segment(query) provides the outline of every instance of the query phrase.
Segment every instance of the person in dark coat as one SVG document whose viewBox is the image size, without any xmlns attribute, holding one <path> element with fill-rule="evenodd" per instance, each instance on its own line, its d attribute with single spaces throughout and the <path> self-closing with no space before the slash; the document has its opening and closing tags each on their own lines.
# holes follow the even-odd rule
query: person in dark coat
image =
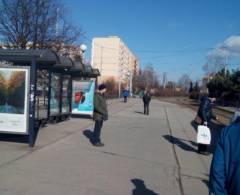
<svg viewBox="0 0 240 195">
<path fill-rule="evenodd" d="M 102 143 L 100 138 L 101 134 L 101 130 L 103 125 L 103 121 L 109 120 L 108 119 L 108 113 L 106 100 L 105 93 L 107 89 L 106 85 L 105 84 L 101 84 L 100 86 L 99 84 L 98 90 L 94 95 L 94 107 L 93 120 L 95 121 L 95 125 L 92 140 L 92 142 L 94 146 L 104 146 L 104 144 Z"/>
<path fill-rule="evenodd" d="M 151 97 L 149 91 L 146 91 L 145 94 L 144 93 L 142 100 L 143 98 L 144 108 L 144 114 L 149 115 L 149 106 L 151 99 Z"/>
<path fill-rule="evenodd" d="M 127 101 L 127 99 L 129 95 L 129 91 L 128 90 L 125 90 L 123 91 L 124 103 L 128 102 Z"/>
<path fill-rule="evenodd" d="M 212 161 L 210 173 L 209 190 L 210 195 L 240 195 L 240 116 L 232 124 L 224 128 L 222 131 L 215 150 Z"/>
<path fill-rule="evenodd" d="M 209 126 L 211 119 L 217 119 L 216 115 L 212 112 L 212 105 L 216 100 L 216 98 L 212 96 L 205 96 L 201 98 L 201 101 L 198 112 L 198 115 L 201 119 L 202 123 L 199 125 L 204 125 Z M 207 145 L 203 144 L 198 144 L 198 152 L 201 153 L 207 153 Z"/>
</svg>

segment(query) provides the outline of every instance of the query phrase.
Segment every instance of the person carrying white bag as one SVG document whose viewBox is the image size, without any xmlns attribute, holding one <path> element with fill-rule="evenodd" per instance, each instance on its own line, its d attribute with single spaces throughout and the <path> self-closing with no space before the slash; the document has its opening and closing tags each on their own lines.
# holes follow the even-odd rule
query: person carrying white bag
<svg viewBox="0 0 240 195">
<path fill-rule="evenodd" d="M 198 131 L 200 133 L 198 133 L 200 141 L 201 142 L 197 142 L 198 144 L 198 153 L 205 154 L 207 154 L 207 146 L 210 145 L 211 141 L 211 132 L 209 128 L 206 126 L 210 126 L 209 124 L 212 118 L 213 119 L 217 119 L 217 117 L 213 114 L 212 109 L 212 105 L 216 100 L 216 98 L 212 95 L 202 97 L 197 116 L 201 119 L 201 124 L 199 124 Z M 205 133 L 202 133 L 203 132 Z"/>
</svg>

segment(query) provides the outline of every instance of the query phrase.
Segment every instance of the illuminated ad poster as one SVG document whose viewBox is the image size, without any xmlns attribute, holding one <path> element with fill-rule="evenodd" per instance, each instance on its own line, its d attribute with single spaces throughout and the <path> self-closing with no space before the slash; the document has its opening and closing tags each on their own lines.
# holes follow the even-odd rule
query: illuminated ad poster
<svg viewBox="0 0 240 195">
<path fill-rule="evenodd" d="M 13 67 L 3 67 L 5 68 L 0 67 L 0 132 L 12 133 L 23 134 L 28 134 L 28 101 L 29 79 L 29 69 L 25 67 L 19 67 L 21 68 Z"/>
<path fill-rule="evenodd" d="M 72 114 L 80 114 L 93 115 L 93 108 L 94 110 L 93 102 L 95 86 L 95 82 L 93 81 L 85 81 L 73 80 L 72 87 Z"/>
<path fill-rule="evenodd" d="M 51 91 L 50 108 L 50 114 L 51 116 L 60 114 L 60 109 L 59 105 L 60 101 L 60 92 L 61 88 L 60 83 L 60 75 L 58 74 L 52 74 L 51 81 Z"/>
<path fill-rule="evenodd" d="M 68 78 L 63 78 L 62 85 L 62 113 L 64 113 L 65 114 L 70 112 L 70 96 L 72 95 L 69 95 L 70 85 L 70 79 Z"/>
</svg>

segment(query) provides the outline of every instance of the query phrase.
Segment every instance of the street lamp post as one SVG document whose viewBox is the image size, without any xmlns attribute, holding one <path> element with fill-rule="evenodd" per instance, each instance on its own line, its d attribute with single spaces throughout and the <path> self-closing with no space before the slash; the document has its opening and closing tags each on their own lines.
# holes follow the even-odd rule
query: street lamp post
<svg viewBox="0 0 240 195">
<path fill-rule="evenodd" d="M 118 88 L 119 94 L 119 99 L 121 96 L 121 76 L 119 79 L 118 85 L 119 84 L 118 86 L 119 90 Z"/>
<path fill-rule="evenodd" d="M 85 61 L 85 57 L 84 54 L 87 49 L 87 46 L 85 44 L 81 44 L 80 47 L 81 54 L 83 65 Z"/>
<path fill-rule="evenodd" d="M 100 67 L 100 73 L 102 77 L 102 72 L 103 58 L 103 46 L 101 46 L 101 57 L 100 55 L 101 59 L 101 60 L 100 64 L 101 62 Z"/>
<path fill-rule="evenodd" d="M 121 87 L 122 73 L 122 65 L 120 62 L 119 67 L 119 76 L 118 85 L 119 99 L 121 96 Z"/>
<path fill-rule="evenodd" d="M 130 96 L 132 93 L 132 71 L 130 70 L 129 69 L 127 73 L 128 81 L 128 85 Z"/>
</svg>

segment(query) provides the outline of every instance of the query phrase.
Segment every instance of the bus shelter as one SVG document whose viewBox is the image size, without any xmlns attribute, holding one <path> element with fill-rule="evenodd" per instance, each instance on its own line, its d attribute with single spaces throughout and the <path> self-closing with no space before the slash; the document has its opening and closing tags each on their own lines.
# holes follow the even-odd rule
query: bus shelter
<svg viewBox="0 0 240 195">
<path fill-rule="evenodd" d="M 3 125 L 0 128 L 0 133 L 22 134 L 28 136 L 29 144 L 33 148 L 35 141 L 37 132 L 39 127 L 49 121 L 55 122 L 67 119 L 71 115 L 72 82 L 73 78 L 83 80 L 90 77 L 95 77 L 98 75 L 92 70 L 85 71 L 87 70 L 81 62 L 75 62 L 68 58 L 59 55 L 55 52 L 51 50 L 28 50 L 6 49 L 0 49 L 0 117 Z"/>
</svg>

